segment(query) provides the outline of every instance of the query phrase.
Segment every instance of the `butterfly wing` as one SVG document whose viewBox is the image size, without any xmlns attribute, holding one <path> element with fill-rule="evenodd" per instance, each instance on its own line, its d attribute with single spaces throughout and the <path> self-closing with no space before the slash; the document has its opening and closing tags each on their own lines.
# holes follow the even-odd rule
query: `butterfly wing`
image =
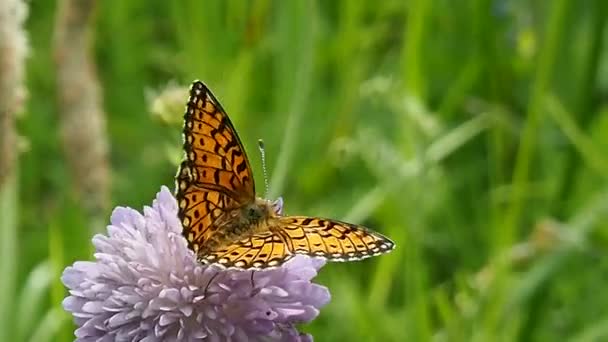
<svg viewBox="0 0 608 342">
<path fill-rule="evenodd" d="M 207 253 L 200 258 L 204 263 L 216 263 L 228 267 L 235 267 L 243 269 L 258 268 L 266 268 L 280 265 L 291 258 L 293 254 L 286 243 L 282 239 L 280 235 L 268 232 L 256 234 L 248 238 L 236 242 L 225 248 Z"/>
<path fill-rule="evenodd" d="M 255 188 L 251 168 L 242 144 L 231 122 L 219 102 L 202 82 L 196 81 L 192 84 L 184 118 L 183 136 L 185 156 L 176 176 L 176 196 L 179 206 L 178 215 L 184 227 L 184 234 L 193 250 L 197 252 L 204 243 L 219 227 L 215 223 L 227 210 L 255 201 Z"/>
<path fill-rule="evenodd" d="M 394 248 L 394 243 L 386 237 L 361 226 L 333 220 L 300 216 L 277 217 L 276 226 L 271 227 L 269 232 L 254 235 L 249 238 L 241 240 L 228 247 L 208 253 L 202 257 L 202 261 L 209 263 L 218 263 L 227 267 L 250 268 L 266 268 L 280 265 L 291 258 L 295 254 L 301 254 L 318 257 L 323 257 L 333 261 L 350 261 L 362 259 L 388 252 Z"/>
<path fill-rule="evenodd" d="M 335 220 L 300 216 L 286 216 L 280 218 L 276 233 L 281 236 L 293 253 L 323 257 L 335 261 L 349 261 L 358 260 L 389 252 L 394 248 L 394 243 L 386 237 L 361 226 Z"/>
</svg>

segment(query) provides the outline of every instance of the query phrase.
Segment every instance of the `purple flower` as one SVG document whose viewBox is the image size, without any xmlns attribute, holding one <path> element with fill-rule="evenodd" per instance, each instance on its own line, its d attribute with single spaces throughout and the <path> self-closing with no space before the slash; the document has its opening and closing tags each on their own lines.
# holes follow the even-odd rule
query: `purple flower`
<svg viewBox="0 0 608 342">
<path fill-rule="evenodd" d="M 330 300 L 329 289 L 310 282 L 325 261 L 298 255 L 278 268 L 259 271 L 244 271 L 204 265 L 198 262 L 181 234 L 182 228 L 177 216 L 177 203 L 168 189 L 163 186 L 151 208 L 144 208 L 144 216 L 132 209 L 120 207 L 114 210 L 108 230 L 108 236 L 97 235 L 92 239 L 96 249 L 95 261 L 77 262 L 65 269 L 62 279 L 70 294 L 63 302 L 64 309 L 71 312 L 78 327 L 75 333 L 78 341 L 275 341 L 301 341 L 312 340 L 311 335 L 300 335 L 294 324 L 311 321 L 318 315 L 319 309 Z"/>
</svg>

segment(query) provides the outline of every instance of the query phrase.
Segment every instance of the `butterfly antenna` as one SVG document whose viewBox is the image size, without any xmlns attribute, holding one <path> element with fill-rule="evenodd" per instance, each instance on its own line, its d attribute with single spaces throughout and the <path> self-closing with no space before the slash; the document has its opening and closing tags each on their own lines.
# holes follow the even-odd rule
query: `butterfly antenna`
<svg viewBox="0 0 608 342">
<path fill-rule="evenodd" d="M 265 150 L 264 143 L 262 139 L 258 139 L 258 147 L 260 151 L 261 155 L 261 159 L 263 172 L 265 188 L 265 198 L 268 198 L 269 192 L 269 185 L 267 172 L 265 154 Z"/>
</svg>

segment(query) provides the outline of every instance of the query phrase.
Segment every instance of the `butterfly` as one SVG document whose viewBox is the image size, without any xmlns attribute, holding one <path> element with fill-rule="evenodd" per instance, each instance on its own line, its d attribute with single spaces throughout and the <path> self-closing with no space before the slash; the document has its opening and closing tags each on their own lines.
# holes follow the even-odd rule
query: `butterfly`
<svg viewBox="0 0 608 342">
<path fill-rule="evenodd" d="M 251 167 L 243 146 L 233 125 L 219 102 L 204 83 L 196 81 L 192 84 L 184 118 L 183 138 L 184 158 L 179 167 L 176 177 L 176 197 L 178 205 L 178 216 L 183 226 L 183 233 L 199 261 L 208 264 L 213 263 L 233 268 L 246 269 L 261 269 L 280 265 L 298 253 L 335 261 L 348 261 L 361 259 L 388 252 L 394 248 L 394 243 L 386 237 L 361 226 L 336 220 L 302 216 L 282 216 L 282 200 L 272 201 L 257 197 Z"/>
</svg>

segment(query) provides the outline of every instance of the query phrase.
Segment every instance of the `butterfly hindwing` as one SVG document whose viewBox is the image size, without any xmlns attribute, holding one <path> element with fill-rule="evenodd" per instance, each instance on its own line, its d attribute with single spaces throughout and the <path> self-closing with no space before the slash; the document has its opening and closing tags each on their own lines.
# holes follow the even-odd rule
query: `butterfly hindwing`
<svg viewBox="0 0 608 342">
<path fill-rule="evenodd" d="M 191 248 L 197 253 L 200 248 L 220 227 L 215 224 L 224 213 L 226 209 L 238 205 L 234 199 L 223 192 L 217 191 L 210 191 L 199 187 L 191 183 L 185 175 L 192 171 L 183 162 L 177 179 L 178 185 L 183 187 L 177 196 L 178 200 L 179 212 L 180 219 L 184 228 L 184 234 Z"/>
<path fill-rule="evenodd" d="M 202 257 L 202 261 L 209 263 L 217 263 L 226 267 L 235 267 L 244 269 L 255 268 L 266 268 L 280 265 L 292 257 L 292 253 L 279 235 L 269 232 L 254 235 L 250 237 L 236 242 L 226 248 L 208 253 Z"/>
</svg>

